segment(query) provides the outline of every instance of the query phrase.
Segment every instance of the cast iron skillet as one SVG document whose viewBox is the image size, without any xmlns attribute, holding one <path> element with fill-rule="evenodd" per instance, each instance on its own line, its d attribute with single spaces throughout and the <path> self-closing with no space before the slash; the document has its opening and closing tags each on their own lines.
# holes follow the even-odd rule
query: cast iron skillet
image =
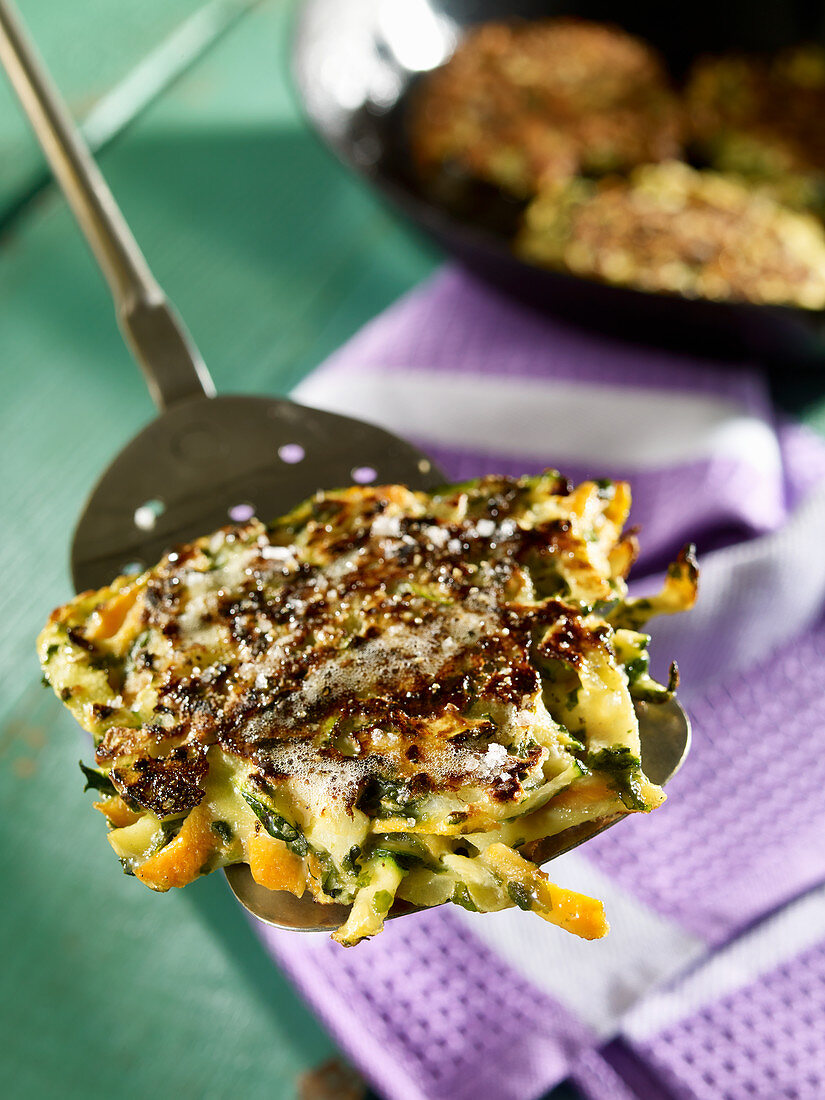
<svg viewBox="0 0 825 1100">
<path fill-rule="evenodd" d="M 293 58 L 295 80 L 305 111 L 322 140 L 347 165 L 375 185 L 391 202 L 476 274 L 531 303 L 610 334 L 733 359 L 756 356 L 763 361 L 809 367 L 825 363 L 825 318 L 821 313 L 794 308 L 711 302 L 609 286 L 581 277 L 538 269 L 513 257 L 500 230 L 508 215 L 505 199 L 478 206 L 467 221 L 427 200 L 415 178 L 407 147 L 408 96 L 423 73 L 444 61 L 470 25 L 493 18 L 571 14 L 617 23 L 658 47 L 675 77 L 682 75 L 697 54 L 727 50 L 772 50 L 803 41 L 825 41 L 825 4 L 820 0 L 724 0 L 698 0 L 690 4 L 609 3 L 596 0 L 509 0 L 305 0 L 298 15 Z"/>
</svg>

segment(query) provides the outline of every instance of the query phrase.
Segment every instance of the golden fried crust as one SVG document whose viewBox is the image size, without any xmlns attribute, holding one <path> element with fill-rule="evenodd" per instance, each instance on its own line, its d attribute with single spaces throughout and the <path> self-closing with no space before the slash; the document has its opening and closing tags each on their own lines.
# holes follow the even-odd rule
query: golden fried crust
<svg viewBox="0 0 825 1100">
<path fill-rule="evenodd" d="M 649 46 L 618 28 L 565 17 L 525 23 L 487 23 L 469 34 L 446 65 L 425 77 L 414 105 L 411 129 L 413 156 L 425 177 L 445 166 L 525 197 L 543 182 L 568 178 L 580 172 L 595 173 L 621 170 L 643 162 L 662 160 L 680 155 L 682 123 L 679 107 L 659 58 Z"/>
<path fill-rule="evenodd" d="M 586 529 L 580 527 L 561 481 L 533 508 L 531 483 L 490 478 L 470 493 L 458 490 L 434 501 L 398 488 L 356 489 L 320 496 L 291 517 L 267 528 L 256 520 L 182 547 L 133 585 L 120 579 L 110 590 L 81 596 L 57 613 L 41 644 L 62 646 L 63 664 L 46 662 L 86 728 L 97 736 L 97 764 L 106 768 L 120 793 L 161 817 L 184 811 L 200 801 L 207 771 L 206 748 L 213 743 L 251 766 L 255 780 L 273 787 L 315 763 L 328 773 L 331 786 L 348 807 L 369 802 L 375 777 L 407 783 L 412 797 L 472 787 L 496 804 L 519 798 L 542 753 L 534 742 L 513 750 L 504 765 L 484 769 L 485 752 L 496 739 L 519 740 L 518 723 L 534 712 L 542 690 L 535 655 L 560 658 L 575 667 L 582 653 L 604 648 L 599 630 L 587 625 L 582 609 L 563 600 L 574 588 L 594 600 L 612 595 L 608 551 L 616 549 L 620 524 L 609 518 L 616 490 L 600 502 Z M 110 690 L 108 702 L 87 701 L 91 692 Z M 104 638 L 101 621 L 116 631 Z"/>
</svg>

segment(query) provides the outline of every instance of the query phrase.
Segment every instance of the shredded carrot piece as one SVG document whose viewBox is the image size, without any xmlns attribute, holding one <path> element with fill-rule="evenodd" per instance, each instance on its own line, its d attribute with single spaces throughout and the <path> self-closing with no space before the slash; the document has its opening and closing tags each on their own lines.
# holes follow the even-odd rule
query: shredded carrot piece
<svg viewBox="0 0 825 1100">
<path fill-rule="evenodd" d="M 139 583 L 134 583 L 121 590 L 117 595 L 97 608 L 90 616 L 86 634 L 89 640 L 96 641 L 111 637 L 121 628 L 129 611 L 133 606 L 143 586 Z"/>
<path fill-rule="evenodd" d="M 103 814 L 114 828 L 121 828 L 132 824 L 139 819 L 140 813 L 130 809 L 118 794 L 93 803 L 94 808 Z"/>
<path fill-rule="evenodd" d="M 482 857 L 491 869 L 504 880 L 520 889 L 530 908 L 544 919 L 582 938 L 590 940 L 604 937 L 609 930 L 602 903 L 585 895 L 564 889 L 551 882 L 546 874 L 512 849 L 500 843 L 494 843 L 487 848 Z"/>
<path fill-rule="evenodd" d="M 618 527 L 622 527 L 629 514 L 631 505 L 631 494 L 630 485 L 623 481 L 613 482 L 613 497 L 608 503 L 604 512 L 605 518 L 613 522 Z"/>
<path fill-rule="evenodd" d="M 303 860 L 297 855 L 290 851 L 283 842 L 265 833 L 257 833 L 250 836 L 246 843 L 246 854 L 251 873 L 256 882 L 271 890 L 286 890 L 299 897 L 303 895 L 306 885 L 306 874 Z"/>
<path fill-rule="evenodd" d="M 176 838 L 134 870 L 135 875 L 147 885 L 156 890 L 164 891 L 170 888 L 183 886 L 197 878 L 214 846 L 217 839 L 210 829 L 211 817 L 207 808 L 200 805 L 191 810 Z"/>
</svg>

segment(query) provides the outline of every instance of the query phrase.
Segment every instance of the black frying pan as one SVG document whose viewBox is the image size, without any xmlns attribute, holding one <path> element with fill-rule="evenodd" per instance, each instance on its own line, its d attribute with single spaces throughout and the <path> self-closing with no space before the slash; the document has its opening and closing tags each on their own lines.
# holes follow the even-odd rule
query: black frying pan
<svg viewBox="0 0 825 1100">
<path fill-rule="evenodd" d="M 490 202 L 463 219 L 428 200 L 417 181 L 407 147 L 407 110 L 410 92 L 422 73 L 444 60 L 469 25 L 498 17 L 572 14 L 617 23 L 658 47 L 675 77 L 682 75 L 697 54 L 730 50 L 774 50 L 802 41 L 825 41 L 825 5 L 819 0 L 718 0 L 672 5 L 635 2 L 620 4 L 586 0 L 572 3 L 526 0 L 305 0 L 299 14 L 293 59 L 297 87 L 309 119 L 325 143 L 350 167 L 373 183 L 410 218 L 473 271 L 507 291 L 567 319 L 617 335 L 719 356 L 758 356 L 762 361 L 811 367 L 825 362 L 825 314 L 795 308 L 712 302 L 610 286 L 573 275 L 540 269 L 514 258 L 500 229 L 508 213 Z"/>
</svg>

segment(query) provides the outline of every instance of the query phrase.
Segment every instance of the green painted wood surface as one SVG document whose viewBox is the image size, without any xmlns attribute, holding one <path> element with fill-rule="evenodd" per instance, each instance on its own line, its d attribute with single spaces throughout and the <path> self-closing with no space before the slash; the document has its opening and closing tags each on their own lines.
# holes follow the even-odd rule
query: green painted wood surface
<svg viewBox="0 0 825 1100">
<path fill-rule="evenodd" d="M 136 4 L 112 0 L 17 0 L 17 5 L 76 118 L 83 119 L 94 105 L 189 16 L 203 5 L 204 0 L 143 0 Z M 0 214 L 46 172 L 44 161 L 6 81 L 0 76 Z"/>
<path fill-rule="evenodd" d="M 89 755 L 87 738 L 40 683 L 32 645 L 50 608 L 70 595 L 66 547 L 74 518 L 97 472 L 153 412 L 146 390 L 119 337 L 107 291 L 62 201 L 52 188 L 30 207 L 0 250 L 0 524 L 6 580 L 0 600 L 0 803 L 2 816 L 0 937 L 7 950 L 0 972 L 0 1078 L 4 1097 L 27 1097 L 293 1097 L 297 1074 L 331 1054 L 331 1042 L 265 957 L 219 875 L 161 897 L 121 875 L 77 772 L 77 758 Z M 298 119 L 287 83 L 286 58 L 290 5 L 270 0 L 245 17 L 103 154 L 100 161 L 161 282 L 182 311 L 221 389 L 281 393 L 360 325 L 431 270 L 436 258 L 319 148 Z"/>
</svg>

